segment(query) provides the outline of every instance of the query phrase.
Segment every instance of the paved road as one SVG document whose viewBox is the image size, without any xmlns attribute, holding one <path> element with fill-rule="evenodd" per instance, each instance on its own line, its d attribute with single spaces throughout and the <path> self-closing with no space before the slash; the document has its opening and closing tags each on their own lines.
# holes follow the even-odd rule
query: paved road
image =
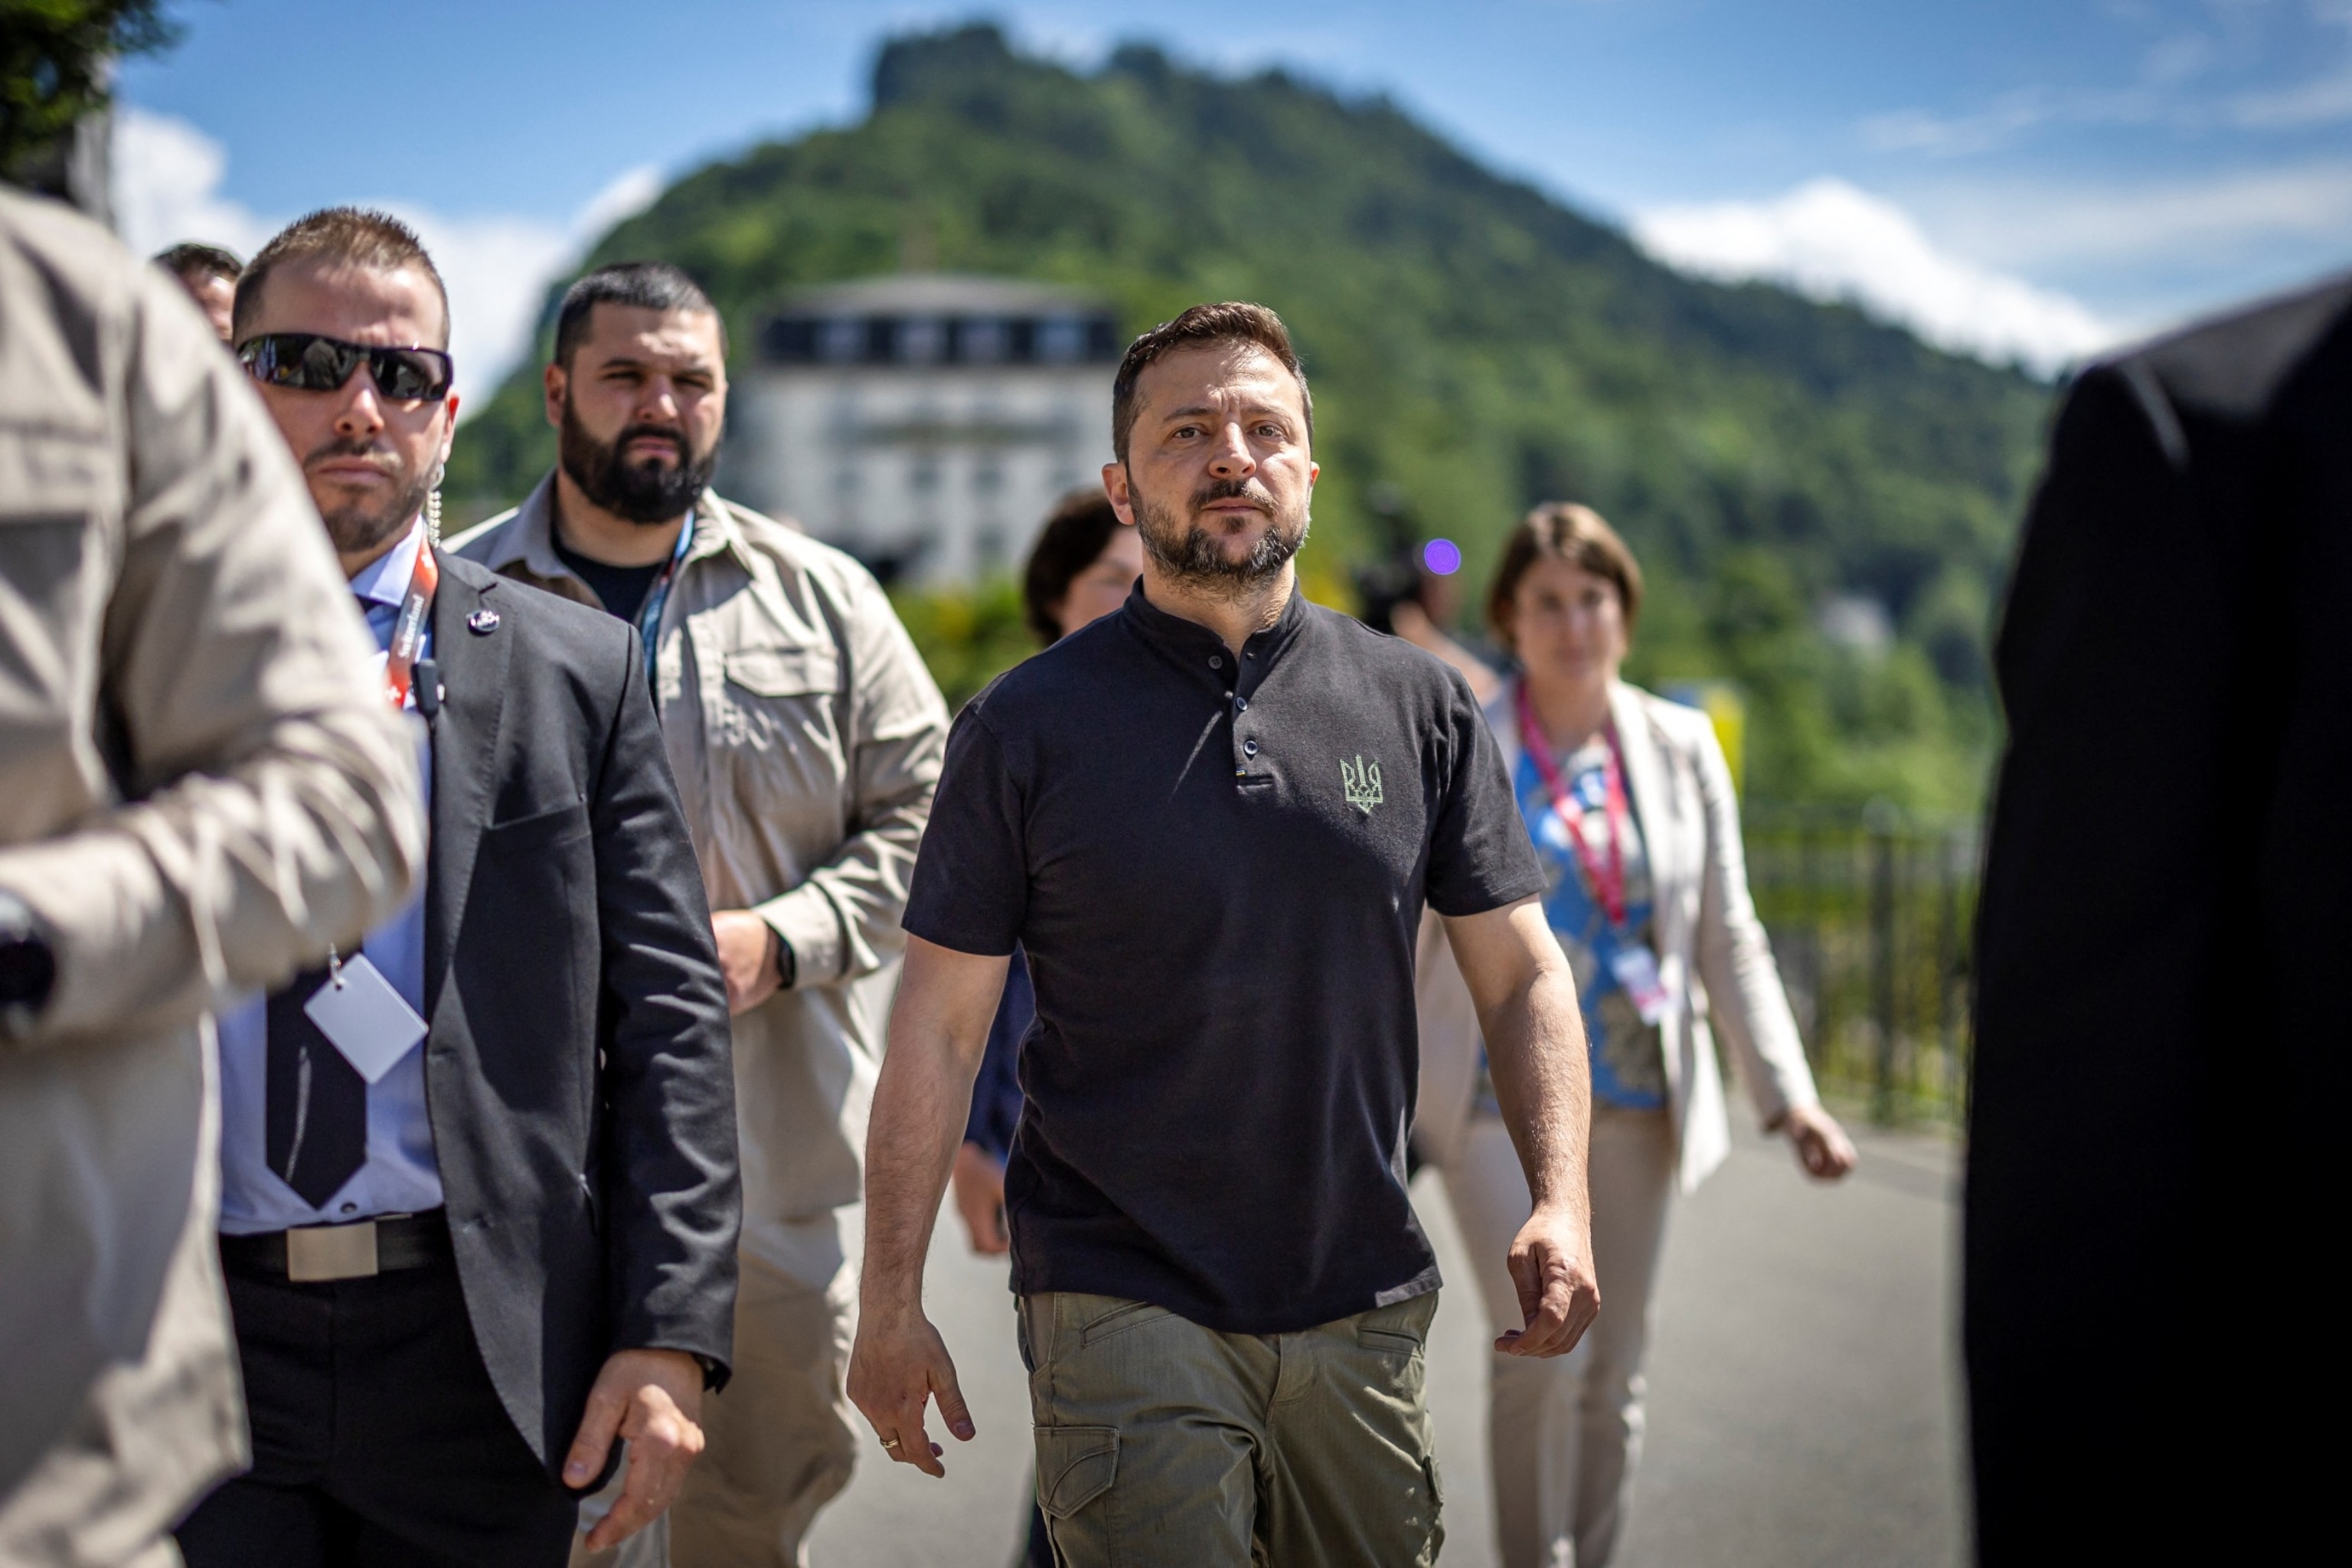
<svg viewBox="0 0 2352 1568">
<path fill-rule="evenodd" d="M 1651 1438 L 1620 1563 L 1627 1568 L 1946 1568 L 1963 1560 L 1953 1349 L 1954 1154 L 1948 1142 L 1920 1135 L 1864 1134 L 1863 1168 L 1841 1189 L 1809 1185 L 1780 1148 L 1743 1132 L 1727 1168 L 1675 1213 L 1651 1370 Z M 951 1213 L 943 1215 L 929 1272 L 931 1310 L 955 1355 L 981 1436 L 949 1453 L 944 1482 L 873 1459 L 821 1521 L 811 1547 L 818 1568 L 998 1568 L 1011 1560 L 1025 1512 L 1027 1411 L 1003 1264 L 969 1257 Z M 1496 1563 L 1485 1487 L 1484 1332 L 1467 1289 L 1448 1295 L 1432 1334 L 1430 1396 L 1449 1488 L 1447 1568 L 1489 1568 Z M 1449 1279 L 1468 1278 L 1442 1192 L 1426 1177 L 1415 1194 Z"/>
</svg>

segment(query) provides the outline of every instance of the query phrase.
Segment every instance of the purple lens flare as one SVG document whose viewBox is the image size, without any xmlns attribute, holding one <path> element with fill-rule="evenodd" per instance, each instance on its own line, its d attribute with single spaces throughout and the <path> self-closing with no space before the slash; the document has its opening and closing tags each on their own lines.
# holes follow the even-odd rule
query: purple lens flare
<svg viewBox="0 0 2352 1568">
<path fill-rule="evenodd" d="M 1463 563 L 1462 552 L 1453 542 L 1443 538 L 1430 540 L 1423 547 L 1421 557 L 1426 569 L 1434 575 L 1448 576 L 1459 571 Z"/>
</svg>

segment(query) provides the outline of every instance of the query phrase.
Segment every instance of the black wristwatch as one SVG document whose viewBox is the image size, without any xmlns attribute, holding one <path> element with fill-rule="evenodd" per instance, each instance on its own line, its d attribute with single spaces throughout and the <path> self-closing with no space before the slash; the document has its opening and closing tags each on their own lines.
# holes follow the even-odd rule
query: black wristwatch
<svg viewBox="0 0 2352 1568">
<path fill-rule="evenodd" d="M 0 1036 L 18 1038 L 29 1033 L 33 1024 L 48 1001 L 55 985 L 57 968 L 53 949 L 37 916 L 17 896 L 0 889 Z"/>
</svg>

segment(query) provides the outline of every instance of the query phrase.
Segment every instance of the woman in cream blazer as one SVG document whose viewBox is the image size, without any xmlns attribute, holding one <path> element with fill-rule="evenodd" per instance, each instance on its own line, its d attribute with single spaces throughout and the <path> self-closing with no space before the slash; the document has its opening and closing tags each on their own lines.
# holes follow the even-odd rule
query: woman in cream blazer
<svg viewBox="0 0 2352 1568">
<path fill-rule="evenodd" d="M 1695 1189 L 1727 1155 L 1730 1127 L 1715 1043 L 1720 1037 L 1764 1126 L 1789 1134 L 1801 1161 L 1817 1178 L 1836 1179 L 1853 1165 L 1853 1149 L 1821 1105 L 1746 878 L 1736 795 L 1709 719 L 1616 679 L 1641 600 L 1640 569 L 1617 536 L 1588 508 L 1551 504 L 1531 514 L 1507 546 L 1488 605 L 1496 632 L 1523 665 L 1486 710 L 1540 853 L 1556 880 L 1545 906 L 1576 972 L 1596 1050 L 1591 1177 L 1601 1316 L 1575 1352 L 1558 1361 L 1494 1356 L 1489 1415 L 1497 1520 L 1505 1568 L 1601 1568 L 1614 1552 L 1643 1428 L 1642 1364 L 1654 1273 L 1672 1194 Z M 1496 1335 L 1522 1327 L 1521 1307 L 1502 1260 L 1532 1206 L 1525 1177 L 1486 1083 L 1475 1012 L 1435 921 L 1423 927 L 1419 976 L 1422 1065 L 1415 1149 L 1443 1173 Z M 1612 896 L 1624 918 L 1610 925 L 1561 930 L 1562 910 L 1605 910 Z M 1652 973 L 1604 956 L 1607 948 L 1647 947 Z M 1527 734 L 1545 741 L 1544 759 L 1528 756 Z M 1573 822 L 1552 802 L 1567 791 Z"/>
</svg>

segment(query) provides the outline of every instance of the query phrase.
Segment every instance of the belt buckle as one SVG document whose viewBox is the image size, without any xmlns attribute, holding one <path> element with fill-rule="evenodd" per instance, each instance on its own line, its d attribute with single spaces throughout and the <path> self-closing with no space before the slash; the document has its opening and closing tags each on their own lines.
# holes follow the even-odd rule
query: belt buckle
<svg viewBox="0 0 2352 1568">
<path fill-rule="evenodd" d="M 288 1279 L 296 1282 L 324 1282 L 376 1276 L 379 1272 L 377 1226 L 373 1218 L 348 1225 L 290 1229 L 285 1232 Z"/>
</svg>

